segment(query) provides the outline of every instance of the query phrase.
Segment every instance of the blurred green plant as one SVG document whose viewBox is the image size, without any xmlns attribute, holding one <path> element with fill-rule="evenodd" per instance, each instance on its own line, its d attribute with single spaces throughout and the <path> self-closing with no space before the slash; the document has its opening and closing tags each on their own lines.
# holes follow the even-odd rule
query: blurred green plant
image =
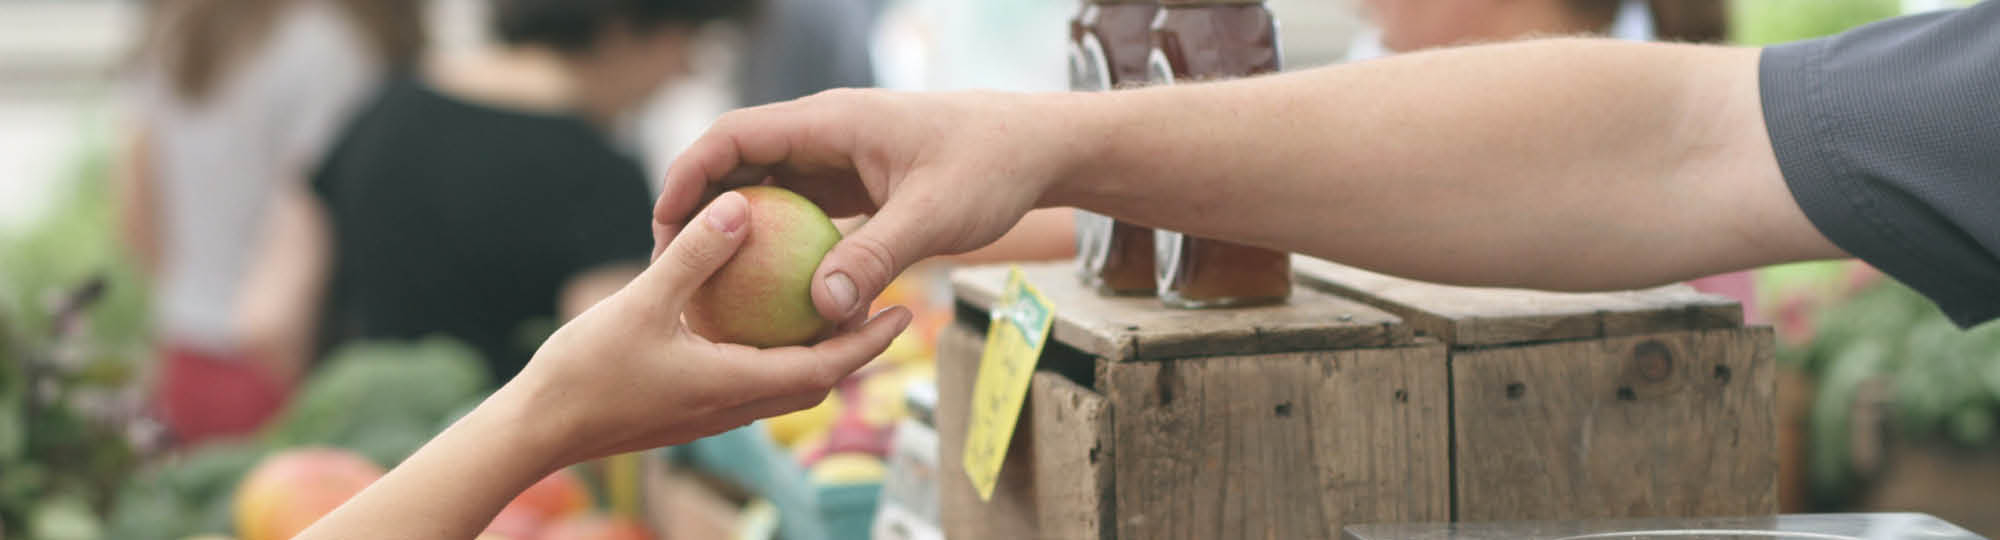
<svg viewBox="0 0 2000 540">
<path fill-rule="evenodd" d="M 1808 471 L 1814 503 L 1825 508 L 1837 508 L 1867 485 L 1868 467 L 1858 457 L 1857 445 L 1881 446 L 1869 436 L 1893 436 L 1923 444 L 1938 444 L 1977 449 L 2000 449 L 2000 321 L 1961 331 L 1922 295 L 1892 280 L 1879 279 L 1857 287 L 1850 296 L 1808 309 L 1811 314 L 1788 321 L 1780 317 L 1779 326 L 1807 324 L 1806 341 L 1781 342 L 1781 360 L 1811 375 L 1816 388 L 1808 417 Z M 1883 423 L 1894 426 L 1888 433 L 1876 433 L 1865 413 L 1878 400 L 1888 407 Z M 1836 289 L 1856 286 L 1855 278 L 1843 274 Z"/>
<path fill-rule="evenodd" d="M 146 348 L 146 295 L 141 276 L 127 258 L 115 235 L 109 173 L 110 154 L 101 137 L 88 138 L 47 211 L 26 226 L 0 232 L 0 526 L 10 538 L 53 540 L 98 538 L 102 531 L 96 517 L 108 507 L 115 491 L 139 461 L 131 436 L 138 412 L 134 375 Z"/>
<path fill-rule="evenodd" d="M 1729 3 L 1730 37 L 1732 42 L 1744 45 L 1768 45 L 1830 35 L 1864 24 L 1901 14 L 1902 4 L 1899 0 L 1733 0 Z"/>
</svg>

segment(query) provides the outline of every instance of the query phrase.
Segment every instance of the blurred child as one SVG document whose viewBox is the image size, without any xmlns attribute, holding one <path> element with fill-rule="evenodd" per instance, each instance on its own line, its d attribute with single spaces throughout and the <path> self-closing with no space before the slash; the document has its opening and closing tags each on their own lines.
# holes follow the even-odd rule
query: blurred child
<svg viewBox="0 0 2000 540">
<path fill-rule="evenodd" d="M 302 331 L 309 289 L 284 285 L 301 277 L 253 279 L 252 260 L 260 257 L 261 230 L 276 194 L 298 189 L 307 169 L 320 159 L 330 138 L 385 72 L 407 63 L 423 42 L 415 3 L 398 0 L 160 0 L 151 4 L 134 83 L 133 139 L 120 167 L 120 210 L 123 234 L 153 278 L 155 315 L 163 359 L 158 374 L 160 414 L 173 433 L 184 442 L 252 430 L 277 408 L 303 362 L 307 333 Z"/>
</svg>

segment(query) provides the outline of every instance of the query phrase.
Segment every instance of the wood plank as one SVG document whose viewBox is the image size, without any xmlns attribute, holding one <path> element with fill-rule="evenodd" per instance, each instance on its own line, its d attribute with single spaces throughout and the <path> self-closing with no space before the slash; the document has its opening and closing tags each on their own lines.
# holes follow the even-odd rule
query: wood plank
<svg viewBox="0 0 2000 540">
<path fill-rule="evenodd" d="M 1739 516 L 1688 518 L 1660 518 L 1400 524 L 1384 524 L 1349 526 L 1342 538 L 1346 540 L 1568 540 L 1582 538 L 1630 540 L 1675 538 L 1693 540 L 1750 539 L 1771 540 L 1921 537 L 1936 540 L 1975 540 L 1950 524 L 1922 514 L 1869 514 L 1846 513 L 1767 516 Z M 1677 531 L 1681 534 L 1665 535 L 1657 531 Z"/>
<path fill-rule="evenodd" d="M 1280 305 L 1230 309 L 1196 310 L 1169 309 L 1150 297 L 1103 297 L 1080 285 L 1069 262 L 1021 265 L 1030 282 L 1050 299 L 1057 312 L 1052 331 L 1054 339 L 1089 354 L 1119 361 L 1393 346 L 1412 342 L 1411 334 L 1398 317 L 1368 305 L 1302 287 L 1295 288 L 1291 302 Z M 957 299 L 976 309 L 988 311 L 1004 287 L 1009 266 L 985 266 L 956 270 L 952 278 Z"/>
<path fill-rule="evenodd" d="M 1047 539 L 1113 539 L 1111 463 L 1115 454 L 1110 435 L 1113 411 L 1104 397 L 1055 373 L 1039 372 L 1032 377 L 1029 402 L 1035 430 L 1031 441 L 1015 441 L 1032 445 L 1039 538 Z"/>
<path fill-rule="evenodd" d="M 1438 343 L 1398 348 L 1105 364 L 1099 383 L 1114 410 L 1117 533 L 1120 538 L 1333 538 L 1344 523 L 1449 520 L 1446 349 Z"/>
<path fill-rule="evenodd" d="M 966 474 L 963 459 L 970 400 L 984 341 L 984 333 L 960 322 L 950 325 L 940 333 L 937 380 L 939 395 L 935 421 L 939 437 L 939 489 L 941 525 L 947 537 L 955 539 L 1014 539 L 1035 537 L 1036 528 L 1034 492 L 1032 485 L 1032 451 L 1026 441 L 1031 440 L 1033 417 L 1026 414 L 1017 425 L 1013 441 L 1004 460 L 992 500 L 981 501 Z"/>
<path fill-rule="evenodd" d="M 1776 374 L 1773 335 L 1768 327 L 1666 333 L 1604 340 L 1454 351 L 1451 362 L 1459 519 L 1467 521 L 1740 515 L 1766 514 L 1776 512 L 1776 463 L 1773 407 Z"/>
<path fill-rule="evenodd" d="M 1295 256 L 1292 264 L 1300 282 L 1340 295 L 1358 299 L 1402 317 L 1411 328 L 1457 346 L 1480 346 L 1620 336 L 1679 330 L 1741 327 L 1743 313 L 1739 304 L 1725 297 L 1700 293 L 1684 285 L 1629 291 L 1593 293 L 1564 293 L 1515 289 L 1448 286 L 1388 276 L 1309 257 Z"/>
</svg>

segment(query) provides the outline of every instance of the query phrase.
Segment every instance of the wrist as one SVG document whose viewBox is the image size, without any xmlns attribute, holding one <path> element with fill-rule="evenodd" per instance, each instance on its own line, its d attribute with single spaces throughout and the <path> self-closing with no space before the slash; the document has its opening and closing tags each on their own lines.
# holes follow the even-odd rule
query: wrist
<svg viewBox="0 0 2000 540">
<path fill-rule="evenodd" d="M 532 479 L 538 479 L 578 460 L 571 457 L 565 442 L 576 440 L 564 431 L 569 423 L 560 421 L 560 415 L 541 410 L 534 404 L 533 391 L 520 384 L 508 384 L 496 392 L 449 428 L 447 432 L 470 441 L 477 446 L 501 450 L 507 457 L 509 469 L 522 471 Z"/>
<path fill-rule="evenodd" d="M 1057 141 L 1057 147 L 1051 152 L 1054 168 L 1038 205 L 1045 207 L 1066 206 L 1085 207 L 1116 189 L 1109 184 L 1116 180 L 1103 173 L 1116 167 L 1106 167 L 1106 160 L 1115 154 L 1112 144 L 1123 126 L 1127 99 L 1114 99 L 1106 93 L 1067 92 L 1047 94 L 1037 116 L 1049 122 L 1052 135 L 1042 141 Z"/>
</svg>

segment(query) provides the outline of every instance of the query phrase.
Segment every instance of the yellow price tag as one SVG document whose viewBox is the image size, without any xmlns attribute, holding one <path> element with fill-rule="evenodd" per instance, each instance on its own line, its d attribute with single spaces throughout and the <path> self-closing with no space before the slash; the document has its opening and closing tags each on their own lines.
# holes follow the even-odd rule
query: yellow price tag
<svg viewBox="0 0 2000 540">
<path fill-rule="evenodd" d="M 964 468 L 982 500 L 990 500 L 1005 455 L 1024 403 L 1030 380 L 1052 324 L 1052 309 L 1047 299 L 1027 282 L 1017 266 L 1010 271 L 1003 293 L 991 310 L 991 320 L 970 403 L 970 416 L 963 460 Z"/>
</svg>

